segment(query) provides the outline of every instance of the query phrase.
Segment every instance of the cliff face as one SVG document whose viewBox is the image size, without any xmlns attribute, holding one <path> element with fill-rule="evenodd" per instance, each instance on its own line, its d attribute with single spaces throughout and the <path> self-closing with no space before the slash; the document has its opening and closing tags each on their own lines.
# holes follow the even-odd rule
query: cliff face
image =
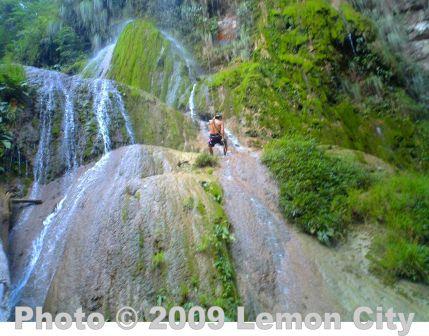
<svg viewBox="0 0 429 336">
<path fill-rule="evenodd" d="M 372 17 L 380 29 L 382 34 L 395 50 L 402 51 L 405 55 L 421 65 L 424 69 L 429 70 L 429 5 L 427 1 L 423 0 L 402 0 L 392 1 L 388 0 L 380 1 L 371 1 L 351 0 L 350 2 L 367 15 Z"/>
<path fill-rule="evenodd" d="M 155 147 L 135 145 L 111 152 L 76 178 L 53 213 L 48 216 L 52 208 L 51 197 L 31 215 L 31 220 L 21 223 L 14 239 L 11 261 L 15 271 L 15 283 L 23 284 L 22 291 L 14 291 L 14 297 L 17 302 L 31 306 L 44 305 L 48 312 L 73 312 L 81 305 L 86 312 L 99 311 L 109 318 L 123 305 L 130 305 L 143 312 L 141 318 L 147 318 L 149 307 L 159 304 L 169 307 L 173 305 L 188 306 L 194 304 L 205 306 L 220 305 L 233 317 L 233 307 L 237 299 L 232 265 L 228 250 L 228 223 L 219 202 L 201 183 L 205 181 L 212 186 L 216 185 L 211 177 L 191 167 L 196 155 Z M 39 251 L 31 249 L 30 231 L 43 242 Z M 49 187 L 48 195 L 59 195 L 58 185 L 54 182 Z M 30 259 L 34 261 L 34 266 L 25 263 Z M 35 218 L 42 218 L 43 224 L 39 221 Z"/>
<path fill-rule="evenodd" d="M 399 13 L 399 17 L 404 22 L 409 42 L 408 41 L 409 48 L 404 48 L 409 51 L 410 55 L 415 60 L 422 65 L 425 70 L 429 71 L 429 2 L 422 0 L 409 1 L 401 0 L 398 1 Z"/>
</svg>

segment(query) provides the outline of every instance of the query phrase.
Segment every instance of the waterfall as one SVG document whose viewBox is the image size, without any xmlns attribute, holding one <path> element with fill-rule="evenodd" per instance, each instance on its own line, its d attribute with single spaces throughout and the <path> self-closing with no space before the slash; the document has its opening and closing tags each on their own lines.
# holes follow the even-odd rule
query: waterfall
<svg viewBox="0 0 429 336">
<path fill-rule="evenodd" d="M 189 77 L 193 83 L 196 81 L 196 73 L 199 72 L 198 66 L 192 57 L 189 53 L 178 40 L 168 33 L 162 30 L 161 29 L 161 33 L 165 39 L 167 39 L 173 46 L 179 55 L 182 60 L 184 60 L 185 63 L 189 73 Z"/>
<path fill-rule="evenodd" d="M 57 206 L 53 213 L 50 214 L 43 222 L 43 228 L 40 234 L 34 242 L 33 240 L 31 257 L 24 272 L 19 281 L 12 289 L 11 294 L 9 300 L 9 306 L 14 307 L 18 303 L 22 289 L 26 286 L 30 278 L 39 259 L 45 239 L 47 233 L 54 219 L 62 208 L 65 200 L 64 198 Z"/>
<path fill-rule="evenodd" d="M 177 95 L 182 79 L 180 72 L 180 63 L 178 62 L 174 62 L 174 66 L 172 75 L 169 82 L 169 86 L 167 95 L 166 102 L 169 106 L 174 106 L 175 103 L 177 98 Z"/>
<path fill-rule="evenodd" d="M 92 86 L 94 97 L 93 109 L 97 120 L 98 126 L 98 135 L 102 138 L 104 145 L 104 152 L 106 153 L 111 150 L 111 141 L 109 133 L 110 119 L 108 112 L 110 103 L 108 87 L 108 81 L 100 79 L 93 80 L 93 88 Z"/>
<path fill-rule="evenodd" d="M 76 185 L 67 191 L 65 196 L 59 203 L 55 209 L 43 222 L 43 228 L 37 239 L 33 241 L 32 248 L 28 263 L 20 275 L 19 280 L 13 287 L 11 293 L 9 303 L 9 307 L 14 307 L 23 299 L 26 305 L 35 306 L 43 306 L 44 301 L 52 279 L 57 261 L 63 250 L 65 245 L 65 236 L 69 223 L 69 218 L 77 209 L 85 193 L 93 187 L 96 179 L 105 176 L 104 169 L 108 161 L 109 155 L 108 153 L 81 177 Z"/>
<path fill-rule="evenodd" d="M 57 72 L 43 70 L 31 67 L 26 68 L 28 84 L 31 86 L 36 88 L 38 100 L 37 101 L 37 108 L 39 112 L 40 130 L 39 145 L 34 164 L 34 177 L 36 186 L 45 180 L 48 170 L 51 151 L 51 135 L 53 118 L 57 108 L 59 107 L 61 96 L 65 91 L 64 85 L 66 76 Z"/>
<path fill-rule="evenodd" d="M 42 229 L 38 236 L 33 242 L 26 261 L 25 267 L 20 269 L 12 286 L 9 307 L 9 311 L 25 297 L 27 303 L 31 301 L 35 305 L 42 305 L 52 277 L 55 263 L 61 253 L 64 246 L 64 236 L 67 231 L 69 214 L 77 209 L 77 205 L 84 194 L 91 187 L 95 174 L 107 161 L 108 153 L 113 147 L 111 136 L 111 127 L 114 121 L 122 121 L 127 133 L 130 145 L 135 143 L 134 132 L 121 95 L 115 83 L 106 78 L 110 65 L 115 45 L 114 43 L 101 50 L 85 69 L 86 75 L 92 70 L 96 78 L 83 78 L 84 74 L 75 76 L 68 76 L 59 72 L 27 67 L 26 70 L 29 86 L 34 89 L 37 96 L 37 108 L 39 112 L 40 132 L 38 147 L 34 163 L 34 184 L 29 198 L 38 198 L 40 194 L 40 186 L 47 181 L 50 170 L 50 160 L 53 150 L 53 128 L 55 118 L 62 117 L 60 145 L 62 160 L 66 168 L 66 177 L 72 175 L 64 190 L 65 196 L 50 215 L 43 222 Z M 97 127 L 97 143 L 102 142 L 104 156 L 94 167 L 86 172 L 80 179 L 77 187 L 70 189 L 73 173 L 83 162 L 79 162 L 78 157 L 82 157 L 83 148 L 78 144 L 84 128 L 79 122 L 78 108 L 84 108 L 89 118 L 94 119 Z M 31 216 L 32 208 L 28 208 L 21 215 L 13 229 L 10 236 L 12 241 L 16 231 L 27 225 L 31 225 Z"/>
<path fill-rule="evenodd" d="M 112 87 L 110 91 L 111 91 L 112 95 L 112 100 L 119 111 L 124 121 L 128 136 L 129 136 L 131 145 L 136 143 L 136 142 L 133 128 L 129 117 L 125 107 L 124 102 L 120 93 L 117 89 L 113 82 L 109 81 Z"/>
<path fill-rule="evenodd" d="M 74 102 L 75 92 L 76 88 L 80 86 L 81 82 L 80 78 L 76 78 L 72 80 L 71 86 L 69 91 L 64 90 L 65 101 L 63 121 L 63 128 L 64 132 L 62 142 L 64 159 L 66 160 L 67 172 L 73 171 L 78 167 L 77 158 L 76 133 L 76 119 L 74 106 Z"/>
<path fill-rule="evenodd" d="M 190 114 L 193 121 L 196 121 L 196 117 L 195 106 L 195 93 L 197 85 L 198 84 L 194 83 L 190 96 L 189 100 L 189 104 Z"/>
<path fill-rule="evenodd" d="M 109 71 L 116 43 L 114 43 L 99 51 L 88 63 L 83 70 L 82 73 L 85 76 L 97 78 L 106 78 Z"/>
</svg>

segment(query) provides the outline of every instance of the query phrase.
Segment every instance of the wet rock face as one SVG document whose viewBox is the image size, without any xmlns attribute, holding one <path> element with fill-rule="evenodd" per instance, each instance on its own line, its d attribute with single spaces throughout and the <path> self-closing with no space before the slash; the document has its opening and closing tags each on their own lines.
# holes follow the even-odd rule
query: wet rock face
<svg viewBox="0 0 429 336">
<path fill-rule="evenodd" d="M 52 312 L 73 312 L 81 305 L 86 312 L 98 311 L 113 319 L 118 309 L 127 304 L 143 311 L 141 318 L 148 318 L 148 308 L 161 303 L 165 305 L 193 303 L 203 305 L 214 305 L 216 299 L 222 296 L 223 283 L 214 262 L 215 254 L 206 246 L 214 225 L 210 220 L 218 209 L 218 205 L 210 194 L 203 189 L 200 182 L 210 178 L 203 174 L 195 174 L 190 165 L 194 159 L 194 155 L 161 148 L 135 145 L 111 152 L 79 177 L 67 192 L 51 221 L 34 268 L 19 297 L 18 303 L 32 306 L 45 305 L 46 310 Z M 25 248 L 15 245 L 12 253 L 16 284 L 28 273 L 28 265 L 21 261 L 35 255 L 30 244 Z M 37 226 L 41 232 L 43 225 L 31 221 L 21 224 L 20 233 Z M 45 211 L 46 217 L 52 210 L 52 204 Z M 43 206 L 36 211 L 43 211 Z"/>
<path fill-rule="evenodd" d="M 421 63 L 426 70 L 429 70 L 429 5 L 427 1 L 420 0 L 408 1 L 402 0 L 398 2 L 400 14 L 403 18 L 409 39 L 410 53 L 417 62 Z"/>
</svg>

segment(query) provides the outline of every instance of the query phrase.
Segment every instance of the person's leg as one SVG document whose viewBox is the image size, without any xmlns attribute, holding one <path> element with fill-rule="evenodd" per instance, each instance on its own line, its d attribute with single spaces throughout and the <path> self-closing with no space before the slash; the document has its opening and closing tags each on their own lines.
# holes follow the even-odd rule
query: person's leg
<svg viewBox="0 0 429 336">
<path fill-rule="evenodd" d="M 209 152 L 212 156 L 213 154 L 213 147 L 209 145 L 208 148 L 209 148 Z"/>
<path fill-rule="evenodd" d="M 228 152 L 228 144 L 226 139 L 225 138 L 223 142 L 224 146 L 224 155 L 226 156 Z"/>
</svg>

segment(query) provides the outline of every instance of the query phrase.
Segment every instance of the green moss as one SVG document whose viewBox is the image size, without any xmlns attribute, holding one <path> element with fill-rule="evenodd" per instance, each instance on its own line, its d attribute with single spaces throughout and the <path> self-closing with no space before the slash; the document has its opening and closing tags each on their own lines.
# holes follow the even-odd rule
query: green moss
<svg viewBox="0 0 429 336">
<path fill-rule="evenodd" d="M 157 68 L 164 60 L 159 58 L 162 49 L 168 48 L 168 43 L 163 39 L 160 33 L 151 22 L 143 20 L 136 20 L 126 26 L 119 39 L 113 55 L 110 77 L 125 84 L 151 92 L 152 73 L 155 74 Z"/>
<path fill-rule="evenodd" d="M 196 127 L 190 122 L 186 116 L 178 111 L 168 107 L 153 96 L 144 92 L 144 91 L 126 86 L 121 86 L 120 89 L 123 95 L 124 102 L 135 133 L 136 142 L 152 145 L 156 145 L 178 149 L 183 149 L 186 143 L 197 136 L 197 132 Z"/>
<path fill-rule="evenodd" d="M 128 220 L 128 214 L 130 202 L 131 198 L 129 194 L 126 194 L 125 197 L 124 203 L 121 212 L 121 218 L 124 225 Z"/>
<path fill-rule="evenodd" d="M 165 255 L 163 251 L 158 251 L 160 252 L 155 253 L 152 258 L 152 264 L 154 268 L 161 268 L 165 263 Z"/>
<path fill-rule="evenodd" d="M 206 215 L 206 208 L 203 202 L 200 200 L 197 205 L 197 209 L 200 215 Z"/>
<path fill-rule="evenodd" d="M 386 230 L 375 239 L 369 256 L 372 261 L 373 268 L 379 273 L 390 278 L 402 278 L 429 283 L 429 178 L 426 176 L 410 174 L 402 174 L 386 178 L 377 183 L 366 193 L 353 193 L 350 202 L 353 213 L 371 223 L 380 223 Z"/>
<path fill-rule="evenodd" d="M 195 201 L 193 197 L 190 197 L 186 199 L 183 205 L 183 208 L 185 212 L 192 211 L 194 209 L 195 205 Z"/>
<path fill-rule="evenodd" d="M 340 12 L 333 8 L 329 2 L 318 0 L 303 1 L 266 1 L 267 14 L 262 15 L 259 28 L 261 36 L 257 43 L 258 47 L 249 61 L 233 63 L 225 69 L 205 79 L 199 90 L 198 104 L 205 105 L 203 88 L 208 87 L 215 109 L 223 111 L 227 117 L 235 117 L 240 120 L 241 132 L 268 140 L 290 134 L 310 135 L 324 144 L 332 144 L 373 154 L 400 167 L 423 170 L 428 167 L 426 149 L 422 145 L 427 136 L 415 121 L 427 120 L 424 107 L 420 105 L 403 90 L 404 84 L 372 43 L 376 38 L 372 23 L 346 4 L 341 5 Z M 349 39 L 352 33 L 353 49 Z"/>
<path fill-rule="evenodd" d="M 231 257 L 229 251 L 230 243 L 234 241 L 234 238 L 230 231 L 230 225 L 222 206 L 223 192 L 219 184 L 213 181 L 208 182 L 202 182 L 201 184 L 206 193 L 210 195 L 216 202 L 211 212 L 204 211 L 200 213 L 206 219 L 209 231 L 208 234 L 203 236 L 200 243 L 197 247 L 197 252 L 202 253 L 206 253 L 213 256 L 214 260 L 214 266 L 217 272 L 215 279 L 219 279 L 222 284 L 222 292 L 220 295 L 214 291 L 212 294 L 214 298 L 204 297 L 199 299 L 203 300 L 200 303 L 204 305 L 203 301 L 213 302 L 224 309 L 227 316 L 233 320 L 236 318 L 236 308 L 239 303 L 239 296 L 236 288 L 234 267 L 231 261 Z"/>
<path fill-rule="evenodd" d="M 188 74 L 185 63 L 177 53 L 169 41 L 165 39 L 161 33 L 152 22 L 148 20 L 138 19 L 129 24 L 122 33 L 115 48 L 109 77 L 119 82 L 145 91 L 151 93 L 157 97 L 163 102 L 167 102 L 169 90 L 173 85 L 175 75 L 180 76 L 182 81 L 182 87 L 178 89 L 176 96 L 171 106 L 178 107 L 181 103 L 178 99 L 190 85 Z"/>
</svg>

